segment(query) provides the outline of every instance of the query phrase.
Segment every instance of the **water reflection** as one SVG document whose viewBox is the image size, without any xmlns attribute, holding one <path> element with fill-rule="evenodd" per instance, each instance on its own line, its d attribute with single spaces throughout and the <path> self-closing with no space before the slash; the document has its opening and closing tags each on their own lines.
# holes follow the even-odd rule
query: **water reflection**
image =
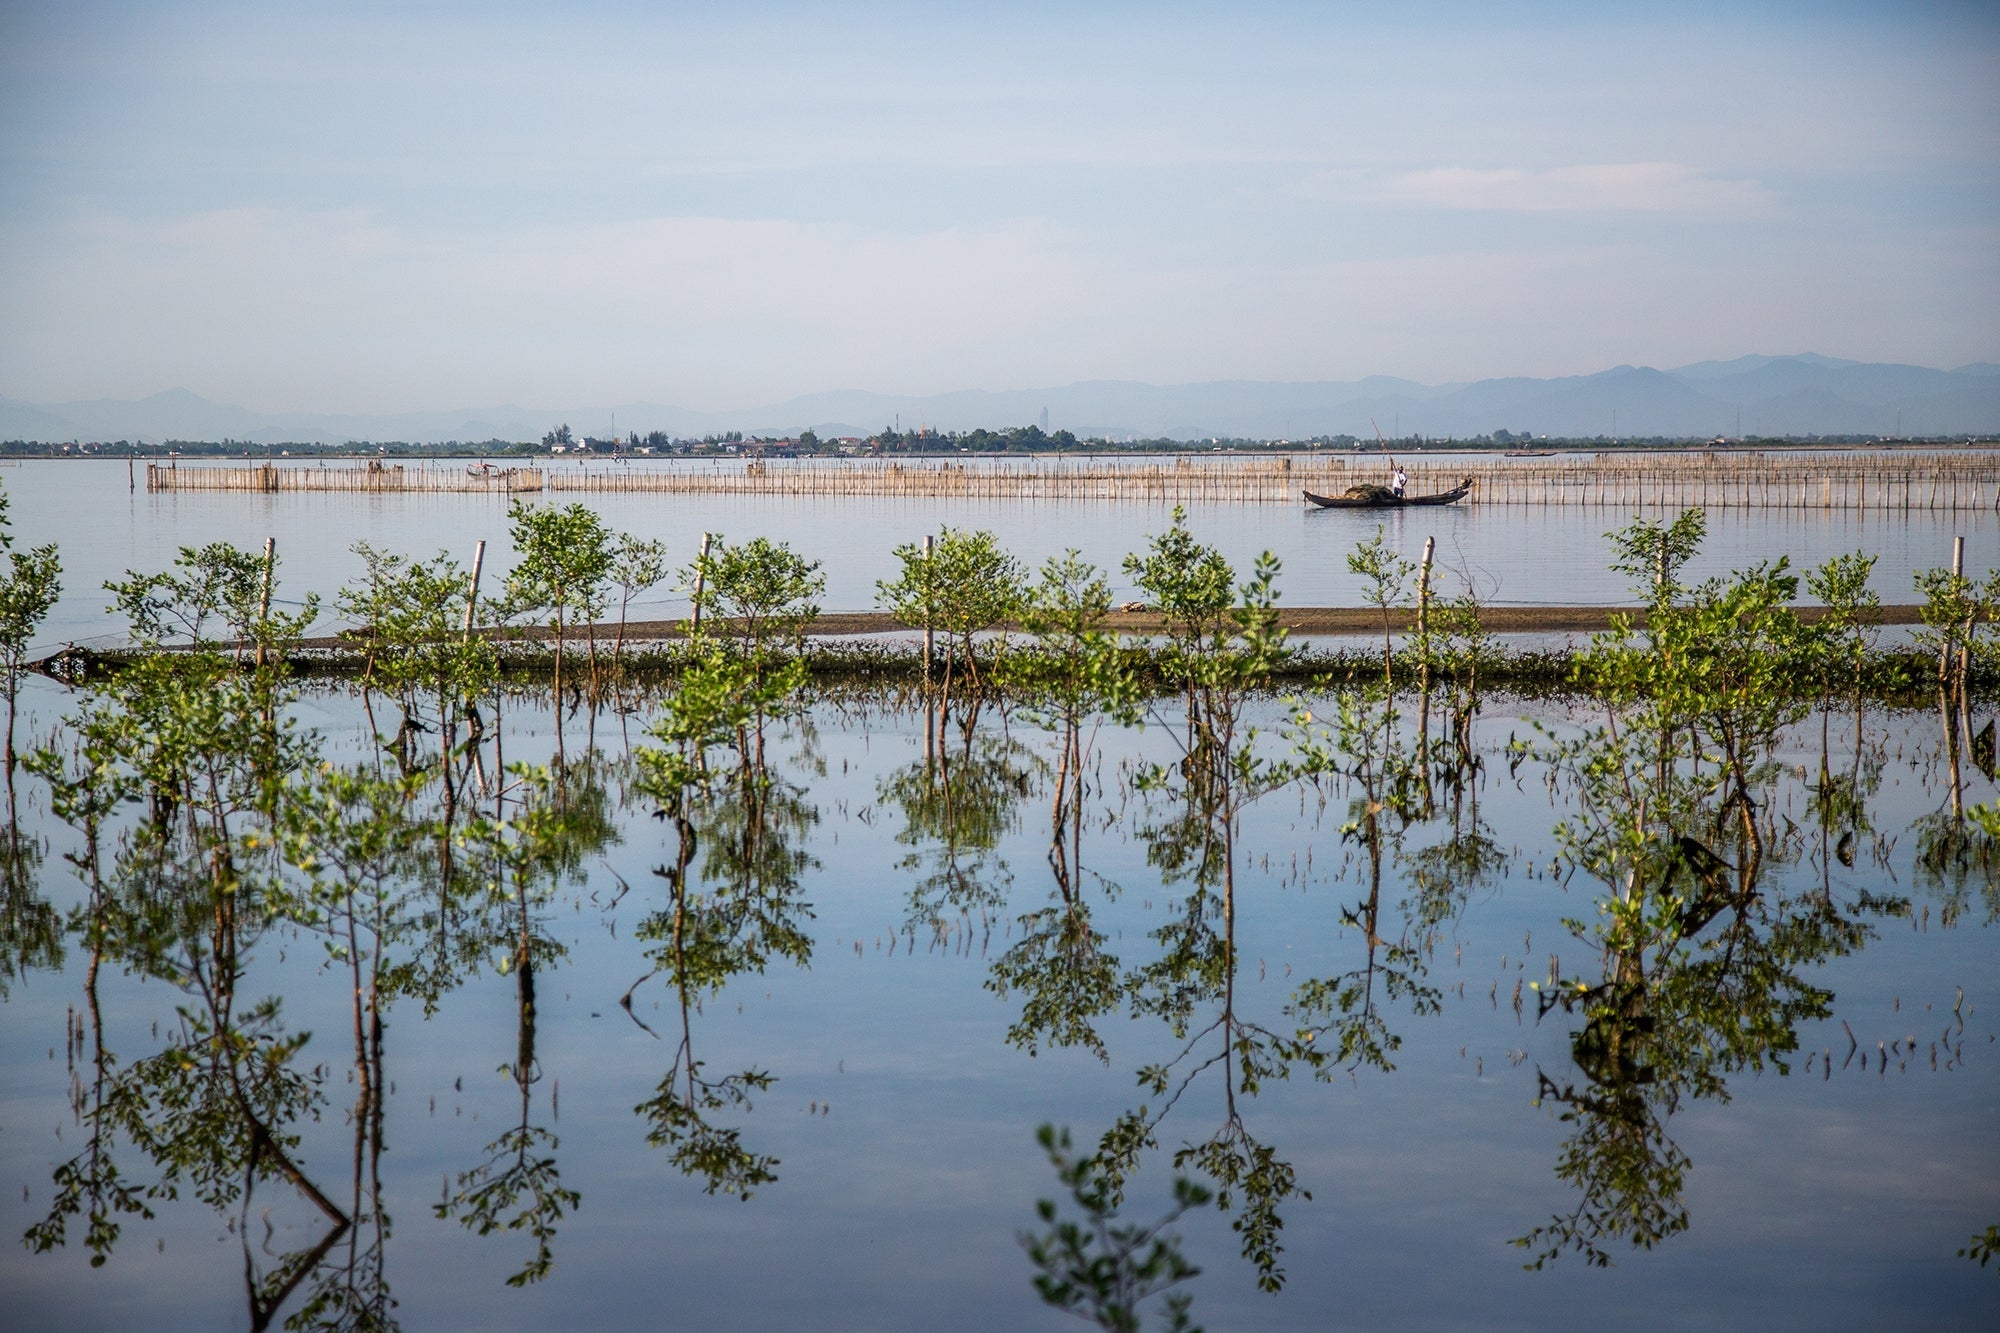
<svg viewBox="0 0 2000 1333">
<path fill-rule="evenodd" d="M 5 909 L 11 978 L 72 964 L 82 986 L 65 1038 L 83 1142 L 64 1146 L 28 1242 L 109 1260 L 140 1224 L 176 1226 L 164 1203 L 181 1196 L 236 1232 L 251 1323 L 393 1325 L 410 1271 L 438 1243 L 396 1216 L 398 1199 L 494 1246 L 512 1284 L 536 1285 L 588 1250 L 576 1231 L 619 1149 L 561 1133 L 546 1006 L 612 959 L 608 992 L 662 1047 L 623 1106 L 642 1139 L 704 1194 L 759 1198 L 761 1224 L 782 1229 L 793 1191 L 830 1164 L 805 1160 L 769 1107 L 796 1056 L 713 1054 L 759 1030 L 712 1003 L 746 978 L 813 966 L 823 936 L 814 901 L 850 888 L 829 878 L 819 739 L 796 719 L 738 726 L 729 691 L 701 685 L 671 695 L 649 741 L 621 760 L 572 745 L 561 766 L 504 765 L 493 704 L 406 770 L 393 750 L 336 746 L 291 724 L 283 688 L 220 685 L 183 711 L 163 683 L 138 677 L 104 690 L 31 770 L 69 831 L 59 861 L 47 831 L 19 825 Z M 1564 1135 L 1542 1167 L 1571 1197 L 1522 1238 L 1530 1259 L 1612 1263 L 1695 1228 L 1679 1114 L 1738 1095 L 1745 1075 L 1797 1069 L 1810 1025 L 1837 1019 L 1831 961 L 1863 948 L 1901 901 L 1880 892 L 1902 827 L 1879 711 L 1787 723 L 1800 772 L 1746 748 L 1742 784 L 1695 719 L 1619 729 L 1620 747 L 1583 719 L 1553 722 L 1546 749 L 1504 754 L 1479 707 L 1432 737 L 1417 696 L 1347 686 L 1293 706 L 1214 680 L 1161 694 L 1165 716 L 1133 729 L 967 711 L 939 744 L 935 717 L 870 715 L 931 750 L 864 765 L 866 791 L 902 816 L 879 848 L 920 925 L 985 913 L 1011 923 L 999 953 L 925 984 L 977 978 L 999 1003 L 991 1046 L 1012 1058 L 1075 1049 L 1108 1069 L 1086 1140 L 1106 1204 L 1160 1197 L 1169 1171 L 1198 1181 L 1234 1231 L 1246 1280 L 1273 1291 L 1301 1280 L 1300 1230 L 1322 1251 L 1325 1135 L 1378 1079 L 1428 1078 L 1441 1029 L 1464 1041 L 1450 936 L 1475 937 L 1497 906 L 1524 910 L 1518 854 L 1502 845 L 1493 809 L 1553 780 L 1571 831 L 1559 849 L 1570 901 L 1552 910 L 1587 921 L 1608 902 L 1613 924 L 1582 929 L 1590 963 L 1542 982 L 1540 1016 L 1564 1049 L 1521 1070 Z M 387 1093 L 391 1009 L 440 1014 L 469 980 L 500 975 L 512 989 L 503 1123 L 452 1141 L 444 1200 L 397 1159 L 412 1134 Z M 158 1040 L 116 1054 L 99 987 L 126 976 L 172 987 Z M 602 884 L 612 864 L 630 876 L 587 968 L 556 907 L 563 885 Z M 1287 822 L 1321 856 L 1316 869 L 1258 870 Z M 1245 938 L 1295 938 L 1301 972 L 1271 980 Z M 1937 745 L 1935 802 L 1951 812 L 1949 745 Z M 1514 1211 L 1476 1222 L 1500 1240 L 1533 1220 Z M 73 913 L 47 900 L 65 865 L 78 884 Z M 1975 795 L 1961 793 L 1962 822 L 1977 832 Z M 848 738 L 839 767 L 868 756 Z"/>
<path fill-rule="evenodd" d="M 652 1096 L 634 1108 L 648 1126 L 647 1143 L 668 1149 L 676 1169 L 703 1180 L 705 1193 L 725 1192 L 743 1199 L 777 1178 L 778 1158 L 747 1147 L 740 1127 L 719 1123 L 717 1113 L 749 1113 L 752 1094 L 767 1091 L 777 1079 L 755 1065 L 715 1076 L 696 1054 L 694 1017 L 702 1003 L 739 975 L 762 972 L 776 959 L 807 967 L 812 958 L 811 909 L 803 894 L 804 877 L 819 864 L 804 848 L 820 817 L 805 788 L 789 780 L 772 762 L 766 740 L 769 704 L 730 735 L 698 717 L 703 695 L 682 696 L 668 704 L 669 720 L 655 732 L 673 748 L 641 748 L 636 790 L 671 831 L 670 858 L 652 871 L 667 896 L 666 904 L 642 918 L 636 931 L 652 969 L 626 990 L 619 1003 L 640 1027 L 659 1036 L 633 1012 L 633 994 L 655 976 L 669 985 L 678 1022 L 672 1057 Z M 713 762 L 712 750 L 733 755 L 733 763 Z"/>
<path fill-rule="evenodd" d="M 6 999 L 12 981 L 33 971 L 57 969 L 63 963 L 64 926 L 53 904 L 39 891 L 46 851 L 45 841 L 37 834 L 23 830 L 17 818 L 10 818 L 0 830 L 0 1000 Z"/>
<path fill-rule="evenodd" d="M 1038 758 L 1005 732 L 980 727 L 983 709 L 976 700 L 965 706 L 954 741 L 947 733 L 941 710 L 925 709 L 925 752 L 920 759 L 893 772 L 878 785 L 877 801 L 902 813 L 905 824 L 896 841 L 911 849 L 897 869 L 916 878 L 909 892 L 908 927 L 923 927 L 942 939 L 949 914 L 984 916 L 1005 902 L 1012 877 L 999 845 L 1018 825 L 1017 808 L 1030 794 L 1032 781 L 1043 771 Z"/>
<path fill-rule="evenodd" d="M 1687 590 L 1677 571 L 1700 538 L 1699 514 L 1690 513 L 1668 528 L 1641 522 L 1614 536 L 1629 571 L 1650 585 L 1652 607 L 1644 629 L 1625 622 L 1597 638 L 1577 666 L 1602 720 L 1542 743 L 1552 785 L 1571 807 L 1556 833 L 1573 878 L 1598 888 L 1595 920 L 1571 918 L 1564 923 L 1601 961 L 1589 974 L 1564 974 L 1553 956 L 1539 1011 L 1581 1018 L 1568 1043 L 1575 1073 L 1537 1069 L 1541 1096 L 1572 1129 L 1558 1153 L 1556 1175 L 1577 1190 L 1577 1205 L 1517 1239 L 1538 1269 L 1568 1251 L 1599 1267 L 1611 1263 L 1616 1245 L 1648 1249 L 1690 1225 L 1682 1194 L 1690 1161 L 1668 1132 L 1669 1120 L 1690 1099 L 1728 1100 L 1730 1076 L 1769 1068 L 1787 1073 L 1802 1024 L 1829 1016 L 1834 994 L 1809 976 L 1825 961 L 1862 947 L 1884 905 L 1864 894 L 1844 906 L 1824 876 L 1815 890 L 1793 899 L 1777 876 L 1804 853 L 1806 833 L 1780 810 L 1784 774 L 1775 754 L 1809 710 L 1778 678 L 1824 662 L 1829 640 L 1804 629 L 1789 606 L 1797 586 L 1782 562 Z M 1849 781 L 1835 788 L 1823 750 L 1818 797 L 1822 843 L 1838 823 L 1849 838 L 1865 823 L 1859 753 Z"/>
<path fill-rule="evenodd" d="M 54 1205 L 26 1238 L 37 1251 L 65 1244 L 71 1218 L 82 1217 L 93 1267 L 109 1259 L 127 1217 L 152 1218 L 154 1204 L 188 1192 L 220 1214 L 234 1210 L 252 1325 L 260 1328 L 304 1284 L 317 1308 L 333 1301 L 328 1285 L 342 1282 L 362 1305 L 382 1306 L 387 1295 L 359 1262 L 326 1268 L 334 1244 L 369 1217 L 359 1201 L 376 1085 L 365 1083 L 355 1114 L 358 1130 L 354 1195 L 344 1210 L 297 1158 L 300 1122 L 326 1104 L 321 1075 L 300 1068 L 307 1036 L 287 1030 L 280 997 L 244 991 L 257 953 L 291 900 L 276 835 L 283 775 L 310 753 L 310 739 L 278 717 L 283 693 L 271 675 L 238 676 L 201 653 L 129 673 L 82 715 L 72 751 L 39 753 L 33 768 L 52 783 L 52 807 L 84 836 L 83 850 L 73 856 L 89 893 L 76 927 L 90 954 L 85 986 L 89 1033 L 76 1032 L 74 1050 L 89 1049 L 90 1080 L 76 1083 L 74 1111 L 87 1128 L 86 1148 L 54 1169 Z M 97 982 L 106 963 L 165 984 L 181 997 L 162 1048 L 126 1063 L 107 1046 Z M 316 1241 L 265 1266 L 251 1243 L 249 1221 L 256 1187 L 279 1181 L 326 1225 Z M 104 842 L 110 811 L 143 795 L 149 813 Z M 372 1067 L 357 1027 L 357 1065 Z"/>
</svg>

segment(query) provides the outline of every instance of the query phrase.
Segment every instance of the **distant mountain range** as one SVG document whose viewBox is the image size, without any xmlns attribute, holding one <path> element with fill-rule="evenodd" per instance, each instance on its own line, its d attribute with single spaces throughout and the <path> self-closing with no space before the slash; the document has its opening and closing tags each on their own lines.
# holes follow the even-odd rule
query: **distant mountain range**
<svg viewBox="0 0 2000 1333">
<path fill-rule="evenodd" d="M 240 440 L 259 444 L 364 441 L 532 441 L 565 422 L 579 435 L 662 431 L 682 438 L 736 430 L 752 435 L 790 436 L 809 427 L 822 436 L 868 435 L 892 424 L 952 431 L 1042 424 L 1083 437 L 1303 439 L 1318 435 L 1466 438 L 1499 432 L 1577 438 L 1857 435 L 1932 437 L 2000 433 L 2000 365 L 1980 363 L 1948 371 L 1906 365 L 1862 363 L 1806 354 L 1702 362 L 1669 371 L 1623 365 L 1591 375 L 1547 379 L 1509 378 L 1433 386 L 1385 376 L 1345 382 L 1222 381 L 1172 386 L 1095 380 L 1045 389 L 905 396 L 839 390 L 743 410 L 702 412 L 646 402 L 540 409 L 515 406 L 396 414 L 265 413 L 208 401 L 180 388 L 141 399 L 35 404 L 0 398 L 0 440 L 91 441 Z"/>
</svg>

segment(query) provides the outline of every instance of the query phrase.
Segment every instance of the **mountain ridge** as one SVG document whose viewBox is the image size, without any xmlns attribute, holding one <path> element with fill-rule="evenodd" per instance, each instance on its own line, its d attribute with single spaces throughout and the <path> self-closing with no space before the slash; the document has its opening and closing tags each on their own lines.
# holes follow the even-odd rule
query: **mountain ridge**
<svg viewBox="0 0 2000 1333">
<path fill-rule="evenodd" d="M 100 442 L 233 439 L 252 444 L 535 440 L 562 423 L 582 435 L 659 431 L 681 437 L 726 433 L 787 436 L 809 428 L 823 436 L 866 435 L 890 426 L 957 431 L 1042 424 L 1084 437 L 1305 439 L 1325 435 L 1468 438 L 1499 432 L 1578 438 L 1855 435 L 1945 436 L 2000 433 L 2000 365 L 1979 361 L 1954 370 L 1845 360 L 1806 353 L 1697 362 L 1671 370 L 1623 364 L 1589 374 L 1543 378 L 1511 376 L 1435 385 L 1384 375 L 1329 381 L 1220 380 L 1176 385 L 1101 379 L 1037 388 L 896 395 L 864 390 L 829 390 L 752 408 L 701 411 L 639 400 L 559 409 L 504 405 L 391 413 L 262 412 L 206 399 L 180 386 L 140 398 L 32 403 L 0 396 L 0 439 Z"/>
</svg>

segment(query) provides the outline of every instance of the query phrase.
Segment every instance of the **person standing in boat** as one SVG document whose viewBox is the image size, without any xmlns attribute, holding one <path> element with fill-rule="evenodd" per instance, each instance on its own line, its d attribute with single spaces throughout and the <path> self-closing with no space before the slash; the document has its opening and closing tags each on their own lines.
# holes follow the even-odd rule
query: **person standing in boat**
<svg viewBox="0 0 2000 1333">
<path fill-rule="evenodd" d="M 1399 500 L 1404 499 L 1407 483 L 1407 472 L 1401 464 L 1394 464 L 1394 468 L 1391 488 L 1395 497 Z"/>
</svg>

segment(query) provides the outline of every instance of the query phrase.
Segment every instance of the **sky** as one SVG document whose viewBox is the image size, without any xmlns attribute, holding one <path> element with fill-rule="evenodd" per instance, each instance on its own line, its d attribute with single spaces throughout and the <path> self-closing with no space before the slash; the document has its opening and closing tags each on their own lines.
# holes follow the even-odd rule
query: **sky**
<svg viewBox="0 0 2000 1333">
<path fill-rule="evenodd" d="M 839 388 L 906 394 L 1046 387 L 1081 381 L 1346 380 L 1384 373 L 1436 384 L 1800 352 L 1947 368 L 2000 358 L 2000 6 L 1983 3 L 1382 4 L 1136 1 L 989 4 L 527 3 L 121 3 L 9 0 L 0 5 L 0 396 L 39 403 L 184 390 L 262 411 L 364 412 L 648 402 L 723 411 Z"/>
</svg>

